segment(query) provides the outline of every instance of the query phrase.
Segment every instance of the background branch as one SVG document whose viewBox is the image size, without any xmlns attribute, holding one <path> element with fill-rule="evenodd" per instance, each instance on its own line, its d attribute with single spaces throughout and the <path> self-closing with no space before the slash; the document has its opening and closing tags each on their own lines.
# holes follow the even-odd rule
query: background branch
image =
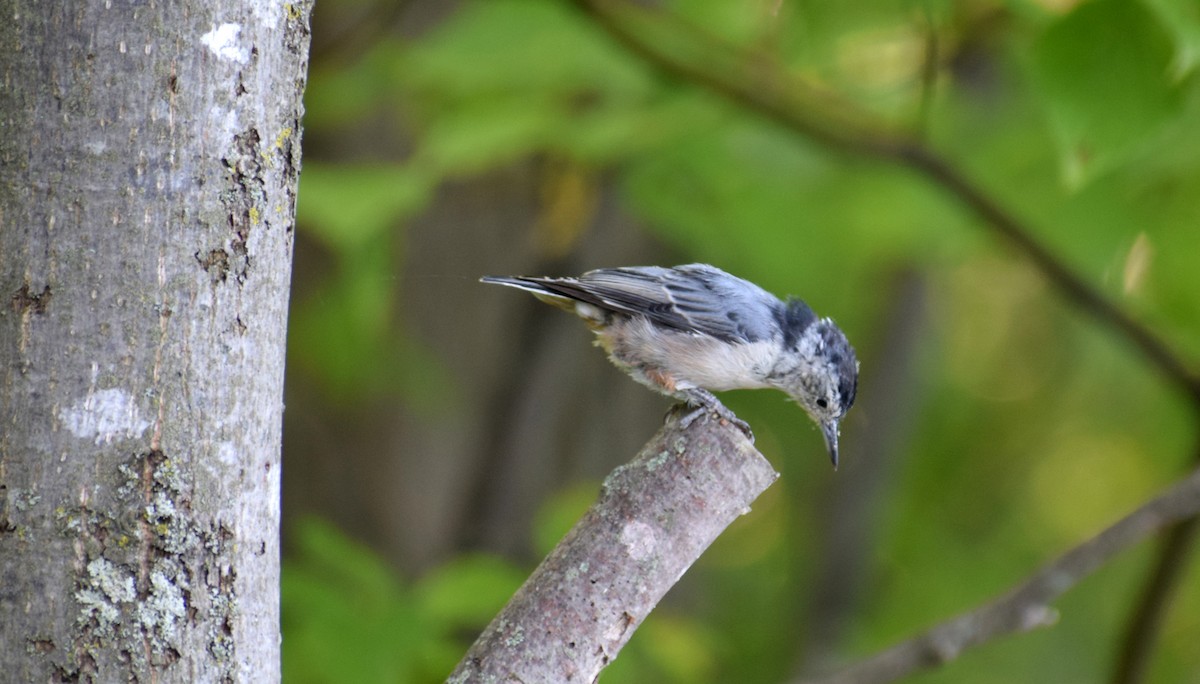
<svg viewBox="0 0 1200 684">
<path fill-rule="evenodd" d="M 1137 542 L 1200 512 L 1200 469 L 1089 540 L 1075 547 L 1002 596 L 975 610 L 945 622 L 910 640 L 892 647 L 827 678 L 810 680 L 810 684 L 869 684 L 889 681 L 954 660 L 966 649 L 986 642 L 998 636 L 1052 624 L 1057 616 L 1050 603 L 1117 554 Z"/>
<path fill-rule="evenodd" d="M 1074 305 L 1128 341 L 1200 410 L 1200 375 L 1192 371 L 1158 336 L 1134 319 L 1071 270 L 1034 237 L 1033 231 L 943 157 L 840 95 L 807 82 L 784 70 L 774 57 L 733 46 L 690 25 L 665 11 L 650 9 L 621 0 L 574 0 L 575 4 L 596 19 L 597 23 L 626 47 L 665 72 L 703 87 L 746 109 L 765 116 L 801 134 L 840 150 L 902 164 L 925 176 L 983 220 L 981 224 L 1013 245 Z"/>
<path fill-rule="evenodd" d="M 1196 539 L 1200 518 L 1194 516 L 1176 524 L 1168 530 L 1160 547 L 1151 572 L 1129 616 L 1114 667 L 1111 681 L 1115 684 L 1132 684 L 1143 680 L 1154 644 L 1160 632 L 1161 624 L 1174 589 L 1187 566 L 1188 557 Z M 1200 463 L 1200 447 L 1194 460 Z"/>
<path fill-rule="evenodd" d="M 684 431 L 674 413 L 631 463 L 619 467 L 606 479 L 597 502 L 538 567 L 480 636 L 448 679 L 452 682 L 503 681 L 594 681 L 662 597 L 721 532 L 739 516 L 749 511 L 750 503 L 777 478 L 777 473 L 739 430 L 706 414 Z"/>
</svg>

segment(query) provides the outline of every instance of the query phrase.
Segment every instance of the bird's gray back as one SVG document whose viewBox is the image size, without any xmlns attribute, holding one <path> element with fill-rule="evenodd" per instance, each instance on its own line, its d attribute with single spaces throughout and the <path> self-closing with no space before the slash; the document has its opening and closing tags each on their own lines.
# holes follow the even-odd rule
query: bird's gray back
<svg viewBox="0 0 1200 684">
<path fill-rule="evenodd" d="M 584 274 L 577 280 L 578 287 L 594 298 L 584 300 L 618 313 L 644 316 L 658 324 L 685 331 L 700 333 L 731 342 L 754 342 L 778 336 L 787 308 L 778 298 L 754 284 L 706 264 L 691 264 L 672 268 L 652 266 L 593 270 Z"/>
</svg>

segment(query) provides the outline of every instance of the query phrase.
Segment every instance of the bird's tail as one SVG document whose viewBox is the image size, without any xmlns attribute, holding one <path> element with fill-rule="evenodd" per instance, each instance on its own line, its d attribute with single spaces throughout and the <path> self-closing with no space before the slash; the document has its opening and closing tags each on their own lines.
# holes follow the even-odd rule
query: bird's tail
<svg viewBox="0 0 1200 684">
<path fill-rule="evenodd" d="M 539 300 L 570 312 L 575 312 L 574 303 L 577 299 L 553 287 L 553 283 L 568 280 L 564 279 L 538 278 L 523 276 L 484 276 L 480 278 L 480 282 L 491 284 L 497 284 L 517 288 L 534 294 Z"/>
<path fill-rule="evenodd" d="M 537 279 L 520 276 L 494 276 L 488 275 L 480 278 L 480 282 L 492 284 L 498 284 L 517 288 L 536 293 L 551 293 L 544 286 L 537 282 Z"/>
</svg>

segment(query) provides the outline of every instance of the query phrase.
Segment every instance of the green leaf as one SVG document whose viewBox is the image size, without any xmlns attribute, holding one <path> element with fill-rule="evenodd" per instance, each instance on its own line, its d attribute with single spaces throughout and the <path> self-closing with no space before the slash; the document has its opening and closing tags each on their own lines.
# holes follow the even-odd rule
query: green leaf
<svg viewBox="0 0 1200 684">
<path fill-rule="evenodd" d="M 383 40 L 371 47 L 364 56 L 352 65 L 315 63 L 310 72 L 304 100 L 305 107 L 304 124 L 306 133 L 344 130 L 358 126 L 376 110 L 399 95 L 390 86 L 395 64 L 403 48 L 398 42 Z"/>
<path fill-rule="evenodd" d="M 330 524 L 314 519 L 301 522 L 294 539 L 298 548 L 294 558 L 284 563 L 281 585 L 282 620 L 284 631 L 283 665 L 287 681 L 321 683 L 375 681 L 407 681 L 412 679 L 423 643 L 428 637 L 423 634 L 410 592 L 402 586 L 392 571 L 369 549 L 349 539 Z"/>
<path fill-rule="evenodd" d="M 510 599 L 526 576 L 511 564 L 496 557 L 478 554 L 459 557 L 431 572 L 416 587 L 422 612 L 432 623 L 442 625 L 449 629 L 479 628 L 485 625 Z"/>
<path fill-rule="evenodd" d="M 405 61 L 402 78 L 417 87 L 460 96 L 468 96 L 529 93 L 598 91 L 636 97 L 648 90 L 650 82 L 642 65 L 563 3 L 544 0 L 490 0 L 468 4 L 448 22 L 416 46 Z"/>
<path fill-rule="evenodd" d="M 668 615 L 658 612 L 647 619 L 641 627 L 637 636 L 639 640 L 638 647 L 667 677 L 668 681 L 683 682 L 707 681 L 711 679 L 716 664 L 714 636 L 700 622 Z M 644 644 L 649 647 L 640 648 Z"/>
<path fill-rule="evenodd" d="M 428 178 L 412 167 L 330 165 L 306 162 L 300 181 L 298 211 L 298 226 L 319 239 L 338 254 L 344 254 L 359 249 L 383 233 L 392 229 L 399 220 L 423 207 L 428 200 L 432 185 Z"/>
<path fill-rule="evenodd" d="M 293 536 L 297 549 L 296 555 L 298 564 L 294 569 L 303 569 L 299 576 L 307 574 L 334 582 L 347 589 L 360 593 L 372 601 L 397 601 L 404 593 L 393 573 L 368 547 L 352 540 L 331 524 L 323 520 L 310 518 L 299 523 Z"/>
<path fill-rule="evenodd" d="M 598 486 L 593 482 L 581 482 L 556 493 L 538 509 L 534 524 L 533 536 L 535 550 L 540 554 L 548 554 L 554 547 L 580 519 L 597 498 Z"/>
<path fill-rule="evenodd" d="M 1172 78 L 1173 44 L 1154 16 L 1140 3 L 1127 0 L 1097 0 L 1083 4 L 1048 28 L 1035 45 L 1033 67 L 1044 94 L 1060 151 L 1060 162 L 1068 187 L 1077 188 L 1098 174 L 1120 164 L 1180 113 L 1182 102 L 1181 92 Z"/>
<path fill-rule="evenodd" d="M 504 560 L 482 555 L 463 556 L 433 571 L 413 587 L 407 587 L 381 558 L 328 523 L 314 518 L 300 522 L 293 536 L 296 550 L 284 564 L 282 580 L 285 673 L 287 682 L 335 682 L 434 681 L 450 670 L 467 646 L 463 639 L 464 633 L 477 633 L 509 599 L 523 580 L 523 574 Z"/>
<path fill-rule="evenodd" d="M 547 137 L 547 132 L 557 118 L 549 102 L 536 106 L 527 99 L 510 97 L 481 100 L 441 114 L 424 132 L 418 162 L 440 174 L 469 173 L 512 161 L 533 149 L 541 146 Z"/>
<path fill-rule="evenodd" d="M 1159 15 L 1161 23 L 1172 35 L 1175 41 L 1175 55 L 1172 71 L 1173 78 L 1181 79 L 1190 74 L 1200 62 L 1200 4 L 1192 0 L 1143 0 L 1147 5 Z"/>
<path fill-rule="evenodd" d="M 319 379 L 332 398 L 344 402 L 365 402 L 380 394 L 399 394 L 409 401 L 411 408 L 425 410 L 444 408 L 456 398 L 453 378 L 436 353 L 399 330 L 394 316 L 395 278 L 387 245 L 377 245 L 375 249 L 365 249 L 345 260 L 337 274 L 316 287 L 294 306 L 289 327 L 289 363 Z"/>
<path fill-rule="evenodd" d="M 329 393 L 346 398 L 366 396 L 386 388 L 397 379 L 394 366 L 399 353 L 390 342 L 394 296 L 391 261 L 387 250 L 381 248 L 348 258 L 338 274 L 317 286 L 294 307 L 289 328 L 289 362 L 321 379 Z"/>
<path fill-rule="evenodd" d="M 497 0 L 469 4 L 441 28 L 412 46 L 395 69 L 398 86 L 411 94 L 409 106 L 422 123 L 413 165 L 438 178 L 474 173 L 544 149 L 592 159 L 609 160 L 625 151 L 661 142 L 675 131 L 688 129 L 687 108 L 680 109 L 680 99 L 657 92 L 646 68 L 575 11 L 560 3 L 543 0 Z"/>
</svg>

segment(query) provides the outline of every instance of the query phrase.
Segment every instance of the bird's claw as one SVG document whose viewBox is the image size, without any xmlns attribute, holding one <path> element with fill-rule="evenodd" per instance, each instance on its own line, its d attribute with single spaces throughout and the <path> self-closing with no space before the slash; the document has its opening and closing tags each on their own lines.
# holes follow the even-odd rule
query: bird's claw
<svg viewBox="0 0 1200 684">
<path fill-rule="evenodd" d="M 748 423 L 738 417 L 722 403 L 710 395 L 711 402 L 698 403 L 689 402 L 681 405 L 674 410 L 682 408 L 685 412 L 680 416 L 679 421 L 681 428 L 686 429 L 698 418 L 709 411 L 724 422 L 730 423 L 739 429 L 752 444 L 756 440 Z"/>
<path fill-rule="evenodd" d="M 723 420 L 728 422 L 738 428 L 753 445 L 755 439 L 754 435 L 748 423 L 738 417 L 730 410 L 722 404 L 718 404 L 711 408 L 713 413 Z"/>
</svg>

